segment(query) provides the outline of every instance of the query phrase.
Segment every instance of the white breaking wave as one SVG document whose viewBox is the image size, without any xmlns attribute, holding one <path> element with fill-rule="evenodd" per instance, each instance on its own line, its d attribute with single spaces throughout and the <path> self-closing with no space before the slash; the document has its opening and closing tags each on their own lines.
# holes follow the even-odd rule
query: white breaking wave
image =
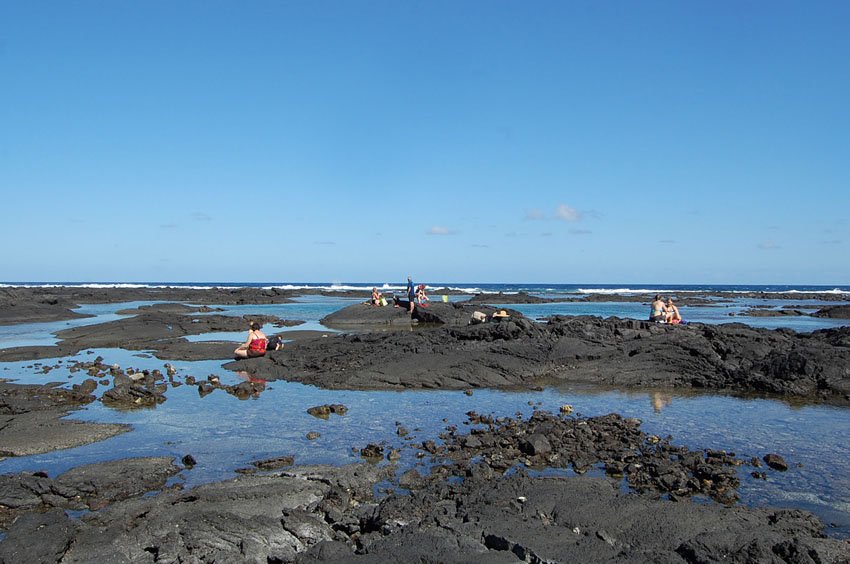
<svg viewBox="0 0 850 564">
<path fill-rule="evenodd" d="M 426 288 L 434 292 L 440 291 L 440 290 L 457 292 L 470 294 L 487 293 L 493 293 L 497 295 L 498 291 L 486 291 L 479 288 L 465 288 L 446 286 L 427 286 L 426 284 Z M 515 292 L 503 292 L 506 293 L 517 293 Z"/>
<path fill-rule="evenodd" d="M 666 290 L 648 288 L 644 289 L 621 288 L 615 289 L 588 289 L 580 288 L 576 291 L 581 294 L 596 294 L 611 295 L 634 294 L 658 294 L 675 292 L 676 293 L 694 293 L 705 292 L 705 290 L 696 290 L 664 289 Z"/>
<path fill-rule="evenodd" d="M 830 294 L 850 294 L 850 290 L 843 290 L 839 288 L 835 288 L 831 290 L 806 291 L 800 290 L 792 290 L 773 292 L 764 292 L 767 293 L 786 293 L 791 294 L 796 293 L 809 294 L 807 293 Z"/>
<path fill-rule="evenodd" d="M 748 294 L 752 293 L 777 294 L 850 294 L 850 290 L 844 290 L 837 288 L 830 290 L 771 290 L 771 291 L 755 289 L 739 290 L 734 290 L 713 288 L 695 289 L 681 289 L 677 288 L 657 289 L 648 288 L 642 289 L 625 288 L 611 289 L 590 289 L 580 288 L 576 291 L 581 294 L 595 294 L 612 295 L 635 294 L 665 294 L 674 293 L 678 294 L 693 293 L 729 293 Z"/>
</svg>

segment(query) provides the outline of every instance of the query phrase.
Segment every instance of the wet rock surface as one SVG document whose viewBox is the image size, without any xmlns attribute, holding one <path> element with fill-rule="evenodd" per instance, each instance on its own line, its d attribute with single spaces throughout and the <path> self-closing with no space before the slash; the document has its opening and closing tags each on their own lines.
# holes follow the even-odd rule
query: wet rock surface
<svg viewBox="0 0 850 564">
<path fill-rule="evenodd" d="M 60 383 L 41 385 L 23 385 L 0 382 L 0 458 L 15 456 L 25 456 L 88 444 L 128 431 L 128 427 L 123 425 L 87 423 L 62 419 L 70 412 L 95 400 L 95 396 L 85 391 L 70 390 L 59 387 Z"/>
<path fill-rule="evenodd" d="M 414 388 L 464 389 L 480 387 L 502 388 L 539 385 L 549 382 L 575 382 L 623 387 L 695 388 L 731 392 L 767 393 L 844 404 L 850 403 L 850 328 L 826 329 L 803 335 L 789 330 L 757 329 L 740 324 L 676 326 L 613 318 L 552 316 L 546 323 L 535 323 L 514 312 L 503 322 L 426 329 L 338 335 L 320 339 L 308 339 L 292 344 L 285 353 L 232 363 L 224 366 L 273 379 L 282 378 L 334 389 L 391 389 Z"/>
<path fill-rule="evenodd" d="M 76 467 L 52 479 L 43 473 L 0 474 L 0 526 L 4 528 L 21 514 L 32 511 L 43 512 L 53 508 L 80 510 L 96 510 L 116 501 L 139 496 L 147 492 L 165 487 L 166 480 L 180 470 L 169 457 L 154 457 L 117 460 Z"/>
</svg>

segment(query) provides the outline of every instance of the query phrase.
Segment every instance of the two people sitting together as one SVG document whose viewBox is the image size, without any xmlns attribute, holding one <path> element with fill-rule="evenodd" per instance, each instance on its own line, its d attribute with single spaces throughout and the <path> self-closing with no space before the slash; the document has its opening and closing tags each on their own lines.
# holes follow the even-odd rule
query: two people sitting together
<svg viewBox="0 0 850 564">
<path fill-rule="evenodd" d="M 656 295 L 651 304 L 651 312 L 649 317 L 649 321 L 654 322 L 676 324 L 682 323 L 682 318 L 678 309 L 674 304 L 672 298 L 668 298 L 666 304 L 660 295 Z"/>
</svg>

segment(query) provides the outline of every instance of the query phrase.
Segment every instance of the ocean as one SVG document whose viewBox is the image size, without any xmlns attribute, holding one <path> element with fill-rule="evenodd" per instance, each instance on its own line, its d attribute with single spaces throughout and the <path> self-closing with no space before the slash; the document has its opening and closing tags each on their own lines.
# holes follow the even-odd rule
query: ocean
<svg viewBox="0 0 850 564">
<path fill-rule="evenodd" d="M 537 295 L 586 294 L 634 294 L 653 293 L 670 294 L 708 292 L 748 293 L 752 292 L 775 293 L 814 293 L 847 294 L 850 300 L 850 284 L 842 285 L 777 285 L 669 284 L 636 283 L 592 284 L 512 283 L 465 283 L 431 282 L 415 279 L 415 283 L 425 283 L 429 291 L 450 290 L 472 294 L 481 293 L 513 293 L 524 292 Z M 373 286 L 385 291 L 400 291 L 405 289 L 407 281 L 393 282 L 183 282 L 25 282 L 1 282 L 0 287 L 58 287 L 63 286 L 93 288 L 141 288 L 170 287 L 194 289 L 255 287 L 259 288 L 289 290 L 370 291 Z"/>
</svg>

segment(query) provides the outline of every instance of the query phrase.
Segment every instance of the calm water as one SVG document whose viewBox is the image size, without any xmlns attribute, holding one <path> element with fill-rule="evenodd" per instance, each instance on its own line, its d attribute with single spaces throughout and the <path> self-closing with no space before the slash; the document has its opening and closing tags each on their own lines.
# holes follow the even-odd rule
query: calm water
<svg viewBox="0 0 850 564">
<path fill-rule="evenodd" d="M 475 391 L 473 396 L 447 391 L 372 392 L 329 391 L 294 383 L 274 382 L 257 398 L 241 401 L 219 390 L 201 399 L 195 387 L 185 386 L 168 390 L 166 403 L 152 409 L 123 411 L 107 408 L 97 402 L 71 416 L 75 419 L 130 424 L 133 431 L 100 443 L 41 455 L 10 459 L 0 462 L 0 472 L 46 470 L 52 475 L 84 463 L 134 456 L 193 454 L 199 464 L 179 477 L 189 486 L 234 476 L 233 471 L 256 459 L 293 454 L 299 464 L 323 463 L 342 464 L 359 460 L 353 449 L 381 441 L 391 448 L 407 443 L 395 434 L 397 422 L 411 430 L 415 442 L 435 437 L 449 424 L 464 426 L 469 409 L 498 416 L 521 413 L 527 416 L 536 408 L 557 412 L 561 404 L 571 403 L 579 414 L 591 416 L 615 412 L 642 419 L 645 432 L 672 436 L 677 444 L 725 449 L 747 457 L 774 452 L 783 455 L 792 467 L 787 473 L 770 472 L 768 481 L 750 479 L 748 467 L 741 467 L 743 503 L 805 508 L 819 515 L 833 536 L 850 538 L 850 410 L 821 406 L 792 406 L 780 401 L 697 394 L 678 395 L 622 392 L 565 387 L 535 392 Z M 0 328 L 0 347 L 53 343 L 52 332 L 68 327 L 117 319 L 115 311 L 149 302 L 87 306 L 81 311 L 99 316 L 93 319 Z M 227 314 L 265 313 L 309 322 L 294 329 L 319 328 L 318 319 L 356 300 L 310 296 L 292 304 L 253 306 L 223 306 Z M 715 323 L 733 321 L 806 330 L 836 325 L 835 321 L 800 318 L 730 318 L 728 314 L 758 302 L 742 300 L 719 308 L 695 307 L 681 308 L 686 319 Z M 535 318 L 558 313 L 645 318 L 646 304 L 563 304 L 509 306 Z M 0 377 L 27 383 L 54 381 L 79 382 L 86 376 L 58 368 L 46 375 L 37 373 L 37 362 L 0 363 Z M 161 370 L 164 361 L 120 349 L 101 349 L 83 352 L 74 358 L 85 361 L 101 354 L 106 363 Z M 219 375 L 224 383 L 238 383 L 240 375 L 221 369 L 222 361 L 175 362 L 179 376 L 191 375 L 201 380 L 211 374 Z M 307 408 L 324 403 L 342 403 L 349 407 L 348 415 L 321 420 L 306 414 Z M 428 462 L 414 458 L 414 449 L 403 449 L 398 471 Z M 201 335 L 198 340 L 224 337 L 241 342 L 243 334 Z M 304 436 L 314 430 L 322 435 L 311 442 Z"/>
</svg>

